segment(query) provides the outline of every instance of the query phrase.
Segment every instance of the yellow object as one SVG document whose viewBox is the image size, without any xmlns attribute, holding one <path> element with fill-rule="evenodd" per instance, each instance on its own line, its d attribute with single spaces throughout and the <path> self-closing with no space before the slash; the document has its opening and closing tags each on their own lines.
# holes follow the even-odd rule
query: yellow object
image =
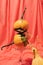
<svg viewBox="0 0 43 65">
<path fill-rule="evenodd" d="M 43 65 L 43 60 L 38 53 L 38 52 L 36 48 L 32 48 L 34 54 L 34 58 L 32 62 L 32 65 Z"/>
<path fill-rule="evenodd" d="M 22 42 L 21 35 L 20 34 L 16 34 L 14 37 L 14 43 L 17 44 L 21 44 Z"/>
<path fill-rule="evenodd" d="M 28 24 L 26 20 L 20 19 L 21 20 L 17 20 L 14 24 L 14 29 L 21 28 L 25 30 L 28 28 Z"/>
</svg>

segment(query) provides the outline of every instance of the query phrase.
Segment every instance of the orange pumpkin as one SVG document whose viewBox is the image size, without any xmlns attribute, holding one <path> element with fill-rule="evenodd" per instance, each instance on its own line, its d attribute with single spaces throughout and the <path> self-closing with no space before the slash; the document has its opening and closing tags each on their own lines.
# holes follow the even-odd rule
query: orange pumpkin
<svg viewBox="0 0 43 65">
<path fill-rule="evenodd" d="M 19 44 L 25 43 L 26 42 L 26 38 L 25 37 L 20 35 L 21 34 L 16 34 L 14 37 L 14 43 L 18 45 Z"/>
<path fill-rule="evenodd" d="M 22 19 L 18 20 L 14 23 L 14 29 L 19 29 L 20 28 L 24 30 L 27 30 L 28 26 L 28 22 L 26 20 Z"/>
<path fill-rule="evenodd" d="M 21 44 L 22 43 L 21 36 L 21 35 L 16 34 L 14 37 L 14 43 L 17 44 Z"/>
</svg>

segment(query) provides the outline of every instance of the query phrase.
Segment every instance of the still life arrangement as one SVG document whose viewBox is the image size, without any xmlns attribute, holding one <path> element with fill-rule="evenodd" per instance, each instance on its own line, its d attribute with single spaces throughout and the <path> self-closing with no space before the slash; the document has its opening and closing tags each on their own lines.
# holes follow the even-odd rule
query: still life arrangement
<svg viewBox="0 0 43 65">
<path fill-rule="evenodd" d="M 18 33 L 14 35 L 14 37 L 13 42 L 7 45 L 2 46 L 1 49 L 1 50 L 5 47 L 9 46 L 13 44 L 20 45 L 20 44 L 24 44 L 25 47 L 28 43 L 29 43 L 27 37 L 25 33 L 26 33 L 28 29 L 28 22 L 27 21 L 23 19 L 24 13 L 25 15 L 26 8 L 25 8 L 22 15 L 20 20 L 17 20 L 14 24 L 14 31 L 16 31 Z M 29 33 L 27 33 L 27 34 L 28 34 Z"/>
<path fill-rule="evenodd" d="M 14 31 L 18 32 L 14 35 L 14 37 L 13 42 L 9 44 L 5 45 L 1 47 L 1 49 L 2 51 L 4 47 L 7 47 L 13 44 L 18 45 L 24 44 L 22 45 L 26 46 L 28 43 L 31 47 L 33 52 L 34 57 L 32 63 L 32 65 L 43 65 L 43 60 L 38 53 L 37 49 L 33 47 L 31 43 L 28 42 L 28 38 L 27 37 L 29 36 L 26 36 L 26 32 L 28 34 L 27 32 L 28 28 L 28 22 L 27 21 L 23 19 L 24 13 L 25 15 L 26 8 L 25 8 L 22 15 L 20 20 L 17 20 L 14 24 Z"/>
</svg>

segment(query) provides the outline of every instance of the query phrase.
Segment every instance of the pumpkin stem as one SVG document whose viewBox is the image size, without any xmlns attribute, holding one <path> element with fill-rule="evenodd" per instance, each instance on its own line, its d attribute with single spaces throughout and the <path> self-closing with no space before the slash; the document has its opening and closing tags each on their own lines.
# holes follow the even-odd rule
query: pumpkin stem
<svg viewBox="0 0 43 65">
<path fill-rule="evenodd" d="M 26 8 L 25 8 L 21 17 L 22 20 L 25 13 L 26 9 Z"/>
<path fill-rule="evenodd" d="M 13 41 L 12 43 L 5 45 L 1 47 L 1 50 L 3 50 L 3 48 L 11 45 L 15 43 Z"/>
<path fill-rule="evenodd" d="M 38 52 L 36 48 L 33 48 L 33 50 L 34 58 L 39 57 L 39 56 Z"/>
</svg>

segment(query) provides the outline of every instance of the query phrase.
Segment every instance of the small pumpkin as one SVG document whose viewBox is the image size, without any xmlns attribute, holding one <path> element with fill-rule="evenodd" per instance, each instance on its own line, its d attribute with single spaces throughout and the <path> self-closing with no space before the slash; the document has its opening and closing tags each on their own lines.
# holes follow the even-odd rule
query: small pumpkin
<svg viewBox="0 0 43 65">
<path fill-rule="evenodd" d="M 26 31 L 28 28 L 28 22 L 26 20 L 22 19 L 18 20 L 14 23 L 14 30 L 16 30 L 20 32 Z"/>
<path fill-rule="evenodd" d="M 21 36 L 20 34 L 16 34 L 14 37 L 14 44 L 18 45 L 19 44 L 25 43 L 26 41 L 26 40 L 25 36 Z"/>
</svg>

